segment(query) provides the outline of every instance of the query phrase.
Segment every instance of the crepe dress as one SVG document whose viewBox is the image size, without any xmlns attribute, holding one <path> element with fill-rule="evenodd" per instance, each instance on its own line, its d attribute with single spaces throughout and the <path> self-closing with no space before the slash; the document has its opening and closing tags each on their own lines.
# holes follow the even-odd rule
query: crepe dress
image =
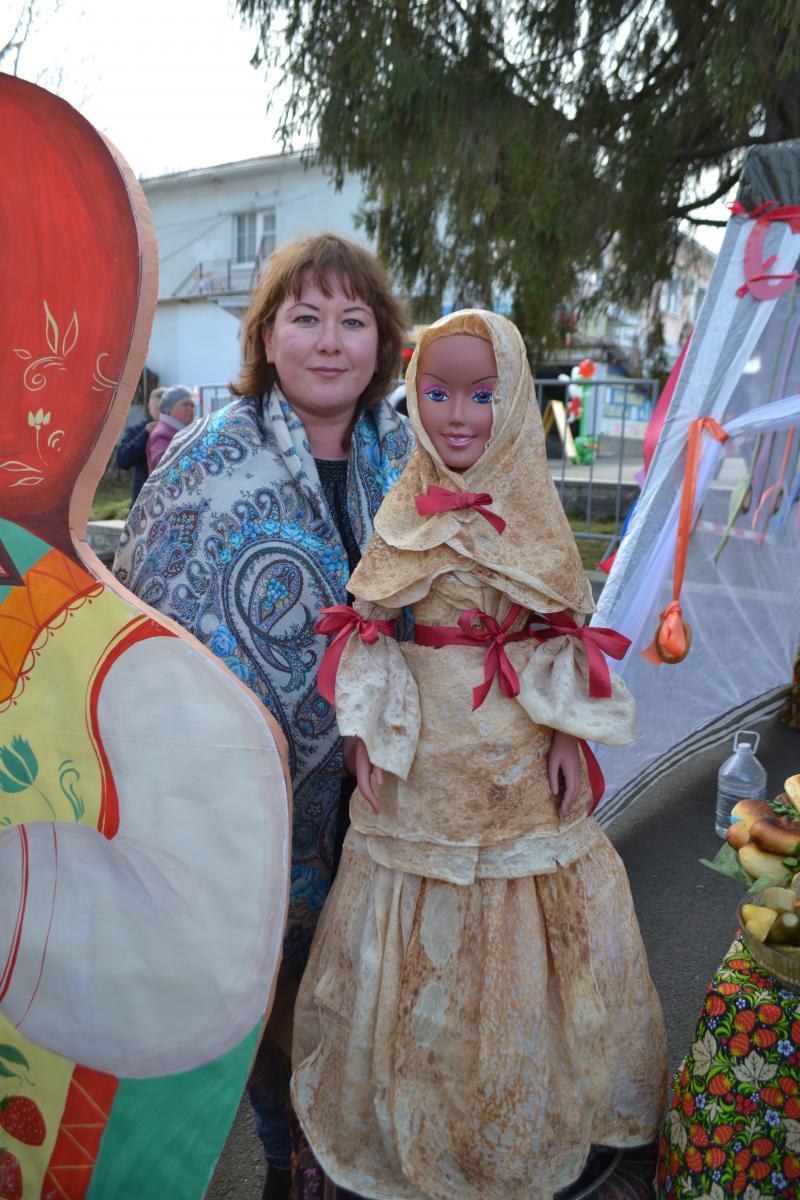
<svg viewBox="0 0 800 1200">
<path fill-rule="evenodd" d="M 473 687 L 483 679 L 483 652 L 472 644 L 431 647 L 381 634 L 371 644 L 354 635 L 345 645 L 335 681 L 340 732 L 364 738 L 372 763 L 385 771 L 377 816 L 357 789 L 339 873 L 320 920 L 295 1010 L 293 1103 L 315 1155 L 335 1183 L 365 1197 L 405 1200 L 546 1200 L 579 1175 L 592 1142 L 631 1147 L 654 1138 L 666 1096 L 666 1048 L 661 1008 L 650 978 L 623 865 L 593 818 L 585 767 L 578 801 L 562 821 L 548 783 L 547 760 L 554 729 L 616 745 L 633 740 L 633 701 L 613 672 L 609 699 L 590 699 L 586 648 L 574 637 L 509 642 L 504 649 L 520 681 L 516 697 L 502 694 L 496 678 L 483 704 L 473 711 Z M 371 544 L 350 584 L 363 617 L 381 620 L 398 615 L 399 606 L 373 603 L 363 593 L 383 590 L 408 601 L 416 623 L 453 627 L 467 609 L 502 620 L 525 593 L 505 573 L 493 529 L 473 510 L 464 524 L 475 543 L 475 561 L 442 543 L 435 575 L 417 584 L 421 563 L 398 556 L 383 536 L 395 536 L 380 512 Z M 397 509 L 419 484 L 422 444 L 388 501 Z M 539 597 L 545 607 L 547 578 L 538 579 Z M 528 610 L 523 609 L 511 629 L 522 629 Z M 503 379 L 502 346 L 494 344 Z M 575 596 L 586 586 L 575 574 Z"/>
</svg>

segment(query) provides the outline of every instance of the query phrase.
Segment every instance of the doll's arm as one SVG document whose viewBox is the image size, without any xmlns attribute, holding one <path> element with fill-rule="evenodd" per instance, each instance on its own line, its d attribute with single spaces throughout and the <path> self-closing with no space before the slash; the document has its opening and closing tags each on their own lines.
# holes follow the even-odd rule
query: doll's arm
<svg viewBox="0 0 800 1200">
<path fill-rule="evenodd" d="M 564 791 L 559 809 L 559 817 L 565 817 L 573 806 L 579 795 L 581 780 L 581 764 L 578 747 L 579 743 L 577 737 L 556 729 L 548 756 L 548 778 L 553 796 L 557 797 L 561 790 L 562 779 Z"/>
<path fill-rule="evenodd" d="M 337 720 L 342 737 L 353 736 L 363 741 L 369 761 L 375 768 L 382 768 L 403 779 L 407 778 L 416 750 L 420 726 L 420 710 L 417 686 L 396 639 L 383 634 L 370 644 L 357 635 L 351 636 L 342 654 L 337 671 L 335 691 Z M 356 602 L 355 609 L 369 620 L 390 620 L 399 615 L 395 612 L 362 602 Z"/>
<path fill-rule="evenodd" d="M 635 740 L 635 708 L 633 699 L 624 682 L 610 668 L 608 673 L 611 695 L 602 699 L 590 694 L 590 667 L 585 643 L 577 636 L 562 635 L 540 643 L 524 641 L 509 648 L 517 662 L 526 654 L 527 659 L 518 671 L 520 682 L 519 701 L 534 722 L 577 737 L 613 745 L 627 745 Z"/>
<path fill-rule="evenodd" d="M 146 1077 L 190 1069 L 225 1054 L 251 1032 L 263 1015 L 282 939 L 288 850 L 288 804 L 280 759 L 262 712 L 235 681 L 177 638 L 155 637 L 132 646 L 111 666 L 98 699 L 98 726 L 117 796 L 119 831 L 109 838 L 87 824 L 37 822 L 0 831 L 0 1012 L 30 1040 L 69 1059 L 119 1076 Z"/>
</svg>

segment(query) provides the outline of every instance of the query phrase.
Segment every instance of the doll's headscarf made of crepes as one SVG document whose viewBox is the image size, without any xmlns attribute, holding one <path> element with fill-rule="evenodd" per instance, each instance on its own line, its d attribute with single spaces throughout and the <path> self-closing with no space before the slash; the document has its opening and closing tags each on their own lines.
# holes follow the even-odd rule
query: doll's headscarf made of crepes
<svg viewBox="0 0 800 1200">
<path fill-rule="evenodd" d="M 397 484 L 383 501 L 375 520 L 375 534 L 347 587 L 358 598 L 394 609 L 423 599 L 435 578 L 448 572 L 469 570 L 482 582 L 494 587 L 525 608 L 545 613 L 567 609 L 585 614 L 595 609 L 574 538 L 551 477 L 546 458 L 544 430 L 523 340 L 515 325 L 496 313 L 469 309 L 443 317 L 422 333 L 408 368 L 406 382 L 408 412 L 418 443 Z M 484 452 L 474 465 L 460 473 L 446 467 L 420 421 L 416 380 L 422 353 L 435 339 L 459 333 L 481 337 L 492 342 L 499 376 L 492 399 L 493 428 Z M 426 492 L 430 484 L 457 492 L 490 493 L 492 510 L 507 523 L 502 535 L 474 508 L 419 515 L 414 498 Z"/>
</svg>

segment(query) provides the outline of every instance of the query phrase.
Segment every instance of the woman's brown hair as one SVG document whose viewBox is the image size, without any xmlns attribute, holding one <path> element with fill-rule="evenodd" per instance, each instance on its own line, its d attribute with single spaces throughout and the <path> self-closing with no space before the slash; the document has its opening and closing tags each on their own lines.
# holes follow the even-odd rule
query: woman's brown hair
<svg viewBox="0 0 800 1200">
<path fill-rule="evenodd" d="M 268 394 L 277 377 L 275 365 L 267 362 L 262 330 L 273 322 L 278 308 L 286 298 L 299 296 L 307 276 L 327 296 L 331 296 L 333 286 L 338 283 L 349 296 L 367 303 L 375 316 L 378 333 L 376 370 L 359 400 L 359 408 L 374 408 L 389 391 L 398 374 L 406 325 L 403 307 L 392 291 L 388 275 L 382 264 L 366 249 L 334 234 L 320 234 L 295 241 L 274 251 L 268 258 L 264 272 L 255 288 L 243 322 L 242 338 L 243 362 L 239 377 L 229 386 L 233 395 L 259 397 Z"/>
</svg>

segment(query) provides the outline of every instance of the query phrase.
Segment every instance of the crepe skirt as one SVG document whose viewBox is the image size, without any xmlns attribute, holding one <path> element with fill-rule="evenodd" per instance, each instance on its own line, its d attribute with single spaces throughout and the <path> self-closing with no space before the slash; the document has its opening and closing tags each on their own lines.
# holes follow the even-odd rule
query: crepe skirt
<svg viewBox="0 0 800 1200">
<path fill-rule="evenodd" d="M 661 1008 L 652 984 L 623 865 L 600 829 L 590 852 L 545 874 L 515 878 L 479 878 L 467 885 L 426 878 L 380 865 L 370 857 L 364 837 L 351 828 L 338 875 L 320 923 L 298 997 L 294 1034 L 292 1094 L 297 1116 L 323 1169 L 340 1187 L 383 1200 L 545 1200 L 579 1176 L 591 1143 L 628 1147 L 652 1140 L 660 1125 L 666 1098 L 666 1044 Z"/>
</svg>

